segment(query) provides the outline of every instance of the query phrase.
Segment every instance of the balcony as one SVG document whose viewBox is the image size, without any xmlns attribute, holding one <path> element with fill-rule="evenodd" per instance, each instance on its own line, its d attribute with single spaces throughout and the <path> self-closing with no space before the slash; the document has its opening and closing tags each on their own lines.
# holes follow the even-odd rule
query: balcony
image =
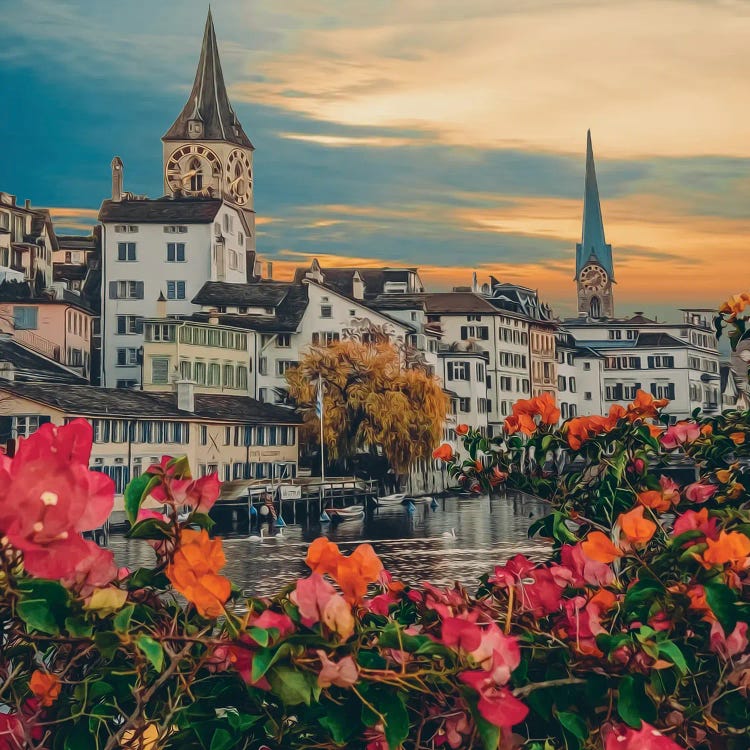
<svg viewBox="0 0 750 750">
<path fill-rule="evenodd" d="M 715 401 L 706 401 L 708 402 L 703 402 L 702 407 L 702 411 L 705 413 L 715 413 L 718 409 L 718 403 Z"/>
<path fill-rule="evenodd" d="M 58 362 L 61 362 L 60 355 L 60 346 L 34 333 L 33 331 L 25 329 L 16 329 L 14 333 L 14 339 L 25 346 L 45 356 Z"/>
</svg>

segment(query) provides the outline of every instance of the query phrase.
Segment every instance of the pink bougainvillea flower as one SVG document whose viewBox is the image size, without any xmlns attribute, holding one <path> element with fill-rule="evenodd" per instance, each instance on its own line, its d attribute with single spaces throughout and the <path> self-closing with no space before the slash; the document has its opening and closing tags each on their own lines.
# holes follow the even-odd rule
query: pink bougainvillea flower
<svg viewBox="0 0 750 750">
<path fill-rule="evenodd" d="M 680 487 L 675 481 L 665 475 L 661 475 L 659 482 L 661 489 L 662 495 L 665 501 L 672 505 L 678 504 L 680 500 Z"/>
<path fill-rule="evenodd" d="M 574 545 L 564 545 L 561 550 L 561 565 L 571 571 L 573 575 L 572 585 L 579 587 L 586 584 L 602 587 L 610 585 L 615 579 L 614 572 L 608 564 L 589 559 L 584 553 L 581 547 L 581 543 Z"/>
<path fill-rule="evenodd" d="M 72 571 L 61 580 L 67 587 L 78 592 L 81 597 L 88 597 L 95 589 L 106 586 L 118 577 L 118 570 L 112 552 L 101 548 L 93 542 L 86 541 L 89 552 L 84 558 L 80 560 Z"/>
<path fill-rule="evenodd" d="M 679 446 L 690 444 L 700 437 L 700 427 L 695 423 L 683 421 L 670 426 L 661 436 L 660 441 L 664 449 L 671 450 Z"/>
<path fill-rule="evenodd" d="M 151 497 L 158 502 L 164 502 L 176 507 L 187 506 L 194 512 L 203 513 L 208 513 L 220 495 L 221 485 L 216 472 L 202 477 L 196 480 L 179 476 L 171 476 L 168 468 L 162 478 L 162 483 L 153 488 L 150 493 Z"/>
<path fill-rule="evenodd" d="M 689 510 L 677 517 L 673 524 L 672 536 L 678 536 L 688 531 L 694 530 L 698 530 L 707 538 L 716 539 L 719 533 L 718 524 L 718 519 L 714 517 L 709 517 L 708 508 L 703 508 L 699 511 Z M 687 544 L 695 543 L 694 541 L 685 543 Z"/>
<path fill-rule="evenodd" d="M 528 707 L 515 697 L 510 690 L 495 683 L 488 673 L 482 670 L 473 670 L 459 673 L 459 679 L 478 693 L 479 697 L 477 708 L 482 717 L 491 724 L 503 728 L 509 728 L 525 720 L 528 713 Z"/>
<path fill-rule="evenodd" d="M 265 676 L 254 682 L 252 678 L 252 670 L 255 653 L 255 644 L 248 635 L 243 633 L 237 640 L 220 644 L 214 648 L 207 662 L 207 668 L 212 672 L 220 672 L 232 670 L 237 672 L 246 684 L 268 691 L 272 689 Z"/>
<path fill-rule="evenodd" d="M 336 595 L 336 589 L 318 573 L 312 573 L 309 577 L 298 580 L 295 589 L 291 595 L 292 601 L 297 605 L 303 626 L 310 627 L 321 621 L 326 606 L 331 598 Z"/>
<path fill-rule="evenodd" d="M 77 566 L 99 550 L 95 544 L 83 540 L 79 533 L 100 527 L 110 515 L 114 500 L 114 482 L 101 472 L 89 471 L 87 464 L 93 437 L 91 426 L 84 420 L 75 420 L 62 427 L 45 424 L 31 436 L 21 441 L 16 456 L 12 459 L 3 456 L 0 462 L 0 532 L 8 537 L 11 544 L 24 553 L 24 564 L 27 572 L 40 577 L 61 579 L 74 574 Z"/>
<path fill-rule="evenodd" d="M 266 630 L 271 629 L 277 630 L 279 634 L 278 638 L 283 638 L 294 632 L 295 627 L 292 621 L 286 614 L 280 613 L 267 609 L 256 617 L 250 617 L 248 624 L 250 627 L 254 627 Z"/>
<path fill-rule="evenodd" d="M 359 675 L 356 663 L 351 656 L 345 656 L 337 662 L 332 661 L 323 650 L 315 650 L 320 660 L 322 668 L 317 679 L 318 685 L 322 688 L 327 688 L 333 685 L 344 688 L 348 688 L 356 684 Z"/>
<path fill-rule="evenodd" d="M 519 554 L 512 558 L 503 566 L 496 566 L 494 574 L 489 580 L 499 586 L 505 588 L 515 587 L 517 606 L 523 611 L 529 611 L 539 617 L 548 615 L 560 609 L 564 585 L 560 585 L 550 569 L 546 567 L 540 567 L 524 556 Z"/>
<path fill-rule="evenodd" d="M 350 605 L 341 595 L 337 594 L 331 597 L 324 608 L 321 621 L 333 632 L 337 633 L 344 641 L 348 640 L 354 632 L 355 624 Z"/>
<path fill-rule="evenodd" d="M 710 633 L 710 649 L 725 659 L 742 654 L 748 649 L 748 624 L 745 622 L 738 622 L 731 634 L 727 636 L 723 627 L 718 621 L 713 621 Z"/>
<path fill-rule="evenodd" d="M 639 730 L 624 726 L 613 730 L 606 736 L 605 750 L 681 750 L 680 746 L 646 722 L 642 722 Z"/>
<path fill-rule="evenodd" d="M 716 493 L 718 488 L 714 485 L 710 485 L 699 482 L 688 485 L 685 489 L 685 498 L 696 503 L 704 503 Z"/>
</svg>

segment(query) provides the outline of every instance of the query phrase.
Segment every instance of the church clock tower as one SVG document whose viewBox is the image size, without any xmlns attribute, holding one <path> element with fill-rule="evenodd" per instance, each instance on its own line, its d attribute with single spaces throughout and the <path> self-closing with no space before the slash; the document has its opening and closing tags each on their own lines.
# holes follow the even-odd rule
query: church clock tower
<svg viewBox="0 0 750 750">
<path fill-rule="evenodd" d="M 587 146 L 582 241 L 576 247 L 576 272 L 578 312 L 590 318 L 614 318 L 613 284 L 615 283 L 613 270 L 612 247 L 606 243 L 594 162 L 593 151 L 590 131 L 587 133 Z"/>
<path fill-rule="evenodd" d="M 181 113 L 163 137 L 164 186 L 166 195 L 189 197 L 220 198 L 242 211 L 250 226 L 254 226 L 253 195 L 253 145 L 244 131 L 230 103 L 224 81 L 211 12 L 209 8 L 196 76 L 190 95 Z"/>
</svg>

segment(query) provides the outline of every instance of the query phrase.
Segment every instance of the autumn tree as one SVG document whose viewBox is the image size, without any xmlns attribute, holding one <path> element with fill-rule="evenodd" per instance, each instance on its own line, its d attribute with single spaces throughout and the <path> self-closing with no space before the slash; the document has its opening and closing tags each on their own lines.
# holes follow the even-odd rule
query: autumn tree
<svg viewBox="0 0 750 750">
<path fill-rule="evenodd" d="M 423 367 L 405 366 L 403 352 L 376 331 L 334 342 L 327 346 L 311 348 L 296 367 L 287 371 L 289 395 L 301 412 L 304 420 L 304 436 L 314 443 L 319 443 L 320 425 L 316 410 L 318 382 L 322 380 L 324 392 L 324 413 L 323 438 L 329 459 L 348 459 L 361 452 L 376 452 L 379 447 L 396 473 L 405 473 L 420 460 L 429 459 L 433 450 L 440 440 L 448 406 L 448 400 L 438 379 Z"/>
</svg>

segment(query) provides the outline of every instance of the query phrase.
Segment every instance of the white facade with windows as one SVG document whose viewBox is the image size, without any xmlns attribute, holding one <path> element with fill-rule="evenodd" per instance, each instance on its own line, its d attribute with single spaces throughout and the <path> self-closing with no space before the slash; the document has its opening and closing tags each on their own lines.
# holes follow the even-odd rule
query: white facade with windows
<svg viewBox="0 0 750 750">
<path fill-rule="evenodd" d="M 487 354 L 475 348 L 474 351 L 444 350 L 440 351 L 438 356 L 442 366 L 442 381 L 450 399 L 450 419 L 447 427 L 451 428 L 458 424 L 466 424 L 487 434 L 488 420 L 488 405 L 486 381 L 487 375 Z M 455 434 L 446 434 L 446 439 L 453 443 L 456 439 Z"/>
</svg>

